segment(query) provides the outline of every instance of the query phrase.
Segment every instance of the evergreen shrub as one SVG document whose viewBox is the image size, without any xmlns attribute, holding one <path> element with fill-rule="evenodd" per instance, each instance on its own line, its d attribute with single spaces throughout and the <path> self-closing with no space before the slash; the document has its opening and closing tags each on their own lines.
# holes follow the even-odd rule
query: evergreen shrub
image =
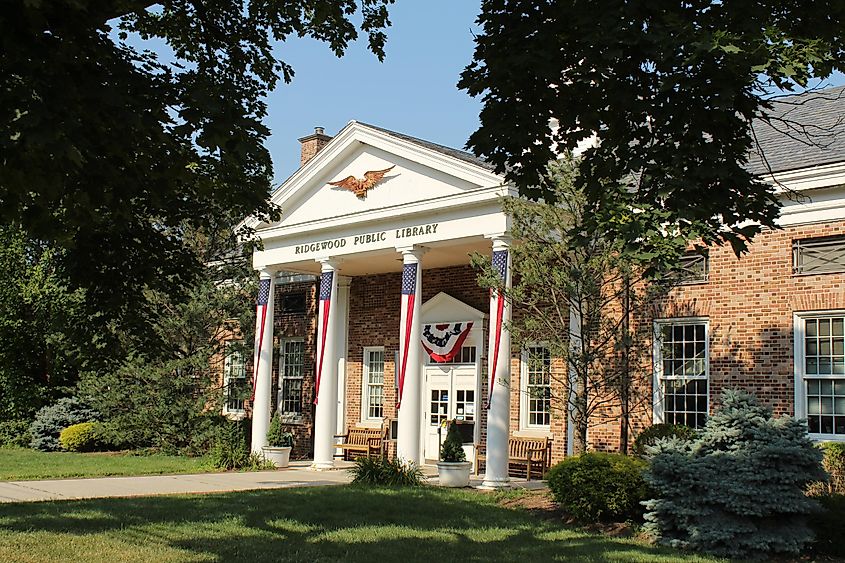
<svg viewBox="0 0 845 563">
<path fill-rule="evenodd" d="M 353 477 L 352 484 L 382 486 L 420 486 L 423 482 L 423 474 L 420 468 L 414 463 L 406 463 L 399 460 L 392 460 L 382 457 L 360 457 L 355 460 L 355 465 L 349 470 Z"/>
<path fill-rule="evenodd" d="M 806 517 L 818 508 L 818 504 L 804 494 L 808 484 L 824 478 L 821 462 L 822 453 L 808 437 L 806 423 L 787 416 L 774 418 L 770 409 L 760 405 L 754 396 L 744 392 L 727 390 L 722 394 L 721 405 L 708 420 L 704 428 L 693 441 L 660 440 L 654 448 L 646 479 L 654 491 L 654 498 L 647 501 L 646 528 L 660 543 L 726 557 L 758 558 L 784 554 L 798 554 L 813 538 Z"/>
<path fill-rule="evenodd" d="M 267 432 L 267 436 L 268 446 L 273 447 L 293 447 L 294 443 L 294 435 L 286 430 L 280 417 L 277 411 L 272 419 Z"/>
<path fill-rule="evenodd" d="M 251 468 L 255 463 L 251 458 L 249 434 L 249 421 L 245 419 L 237 421 L 227 421 L 219 426 L 212 446 L 208 454 L 209 460 L 214 467 L 227 470 L 247 468 Z"/>
<path fill-rule="evenodd" d="M 446 462 L 466 462 L 466 456 L 462 446 L 463 440 L 457 425 L 453 420 L 449 425 L 446 438 L 441 445 L 440 454 L 440 460 Z"/>
<path fill-rule="evenodd" d="M 548 486 L 555 500 L 573 517 L 585 522 L 618 521 L 638 517 L 642 513 L 641 502 L 648 498 L 648 489 L 643 474 L 647 464 L 644 460 L 619 454 L 591 452 L 575 457 L 570 457 L 552 467 L 548 475 Z"/>
<path fill-rule="evenodd" d="M 61 431 L 59 438 L 59 443 L 64 450 L 71 452 L 92 452 L 102 447 L 102 432 L 100 424 L 96 422 L 82 422 L 84 423 L 75 424 L 68 427 Z"/>
<path fill-rule="evenodd" d="M 658 440 L 666 438 L 677 438 L 681 440 L 693 440 L 696 434 L 695 430 L 687 426 L 664 423 L 657 423 L 643 430 L 636 438 L 633 445 L 633 450 L 636 455 L 643 456 L 647 454 L 650 447 L 655 445 Z"/>
<path fill-rule="evenodd" d="M 98 414 L 75 397 L 59 399 L 55 404 L 41 408 L 29 428 L 31 439 L 30 446 L 34 449 L 45 451 L 58 451 L 61 447 L 59 440 L 60 432 L 71 425 L 98 419 Z"/>
<path fill-rule="evenodd" d="M 6 420 L 0 422 L 0 448 L 5 447 L 27 447 L 32 439 L 29 433 L 30 421 L 22 420 Z"/>
</svg>

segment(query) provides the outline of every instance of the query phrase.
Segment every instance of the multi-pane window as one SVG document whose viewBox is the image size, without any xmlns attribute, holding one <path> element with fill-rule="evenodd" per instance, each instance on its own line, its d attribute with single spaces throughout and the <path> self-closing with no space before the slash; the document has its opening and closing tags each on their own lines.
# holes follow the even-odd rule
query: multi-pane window
<svg viewBox="0 0 845 563">
<path fill-rule="evenodd" d="M 427 362 L 432 365 L 449 365 L 472 364 L 476 363 L 477 348 L 474 346 L 463 346 L 459 352 L 450 360 L 446 362 L 437 362 L 429 356 L 427 358 Z"/>
<path fill-rule="evenodd" d="M 364 353 L 364 376 L 365 380 L 364 391 L 364 418 L 368 420 L 380 420 L 383 416 L 384 390 L 384 377 L 385 353 L 383 348 L 365 348 Z"/>
<path fill-rule="evenodd" d="M 524 391 L 526 399 L 523 403 L 527 411 L 527 427 L 546 427 L 550 426 L 551 400 L 551 358 L 550 351 L 545 346 L 528 346 L 524 353 Z"/>
<path fill-rule="evenodd" d="M 812 239 L 799 240 L 793 241 L 793 274 L 810 274 L 840 272 L 845 271 L 845 237 L 837 236 Z"/>
<path fill-rule="evenodd" d="M 709 256 L 707 253 L 691 252 L 681 257 L 678 270 L 678 281 L 681 283 L 700 283 L 707 282 L 709 278 Z"/>
<path fill-rule="evenodd" d="M 232 342 L 226 342 L 225 348 L 224 369 L 224 382 L 225 412 L 230 413 L 243 413 L 245 396 L 247 388 L 246 383 L 246 374 L 244 357 L 242 351 L 236 347 L 236 343 Z"/>
<path fill-rule="evenodd" d="M 707 324 L 703 321 L 679 321 L 675 322 L 658 322 L 657 327 L 657 354 L 655 367 L 660 395 L 659 402 L 655 407 L 655 413 L 662 413 L 662 422 L 685 425 L 694 428 L 703 427 L 708 413 L 708 397 L 709 349 L 707 341 Z"/>
<path fill-rule="evenodd" d="M 300 339 L 287 339 L 281 341 L 279 371 L 280 378 L 278 406 L 279 412 L 284 415 L 301 415 L 303 411 L 302 396 L 304 369 L 304 341 Z"/>
<path fill-rule="evenodd" d="M 845 317 L 841 316 L 804 318 L 804 374 L 803 382 L 806 395 L 806 407 L 809 432 L 813 434 L 845 435 Z"/>
<path fill-rule="evenodd" d="M 455 391 L 455 419 L 461 421 L 471 421 L 475 420 L 475 391 L 471 389 L 459 389 Z"/>
<path fill-rule="evenodd" d="M 283 314 L 302 314 L 306 312 L 306 296 L 304 292 L 298 292 L 296 293 L 284 293 L 281 295 L 280 312 Z"/>
<path fill-rule="evenodd" d="M 430 399 L 430 426 L 440 426 L 448 417 L 449 393 L 449 389 L 432 389 Z"/>
</svg>

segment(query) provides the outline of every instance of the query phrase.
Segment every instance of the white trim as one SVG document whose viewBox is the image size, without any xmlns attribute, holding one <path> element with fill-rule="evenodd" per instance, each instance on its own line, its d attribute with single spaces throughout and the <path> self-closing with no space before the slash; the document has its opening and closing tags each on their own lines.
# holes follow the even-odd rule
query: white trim
<svg viewBox="0 0 845 563">
<path fill-rule="evenodd" d="M 228 395 L 229 387 L 229 383 L 231 379 L 242 379 L 246 385 L 246 361 L 245 356 L 242 351 L 238 350 L 233 352 L 229 351 L 229 347 L 235 343 L 240 341 L 236 339 L 225 340 L 224 347 L 223 386 L 223 392 L 224 396 L 223 403 L 223 415 L 241 416 L 245 415 L 245 408 L 237 409 L 229 409 L 228 406 L 229 399 Z M 231 370 L 231 358 L 233 353 L 238 353 L 241 363 L 242 377 L 233 378 L 228 374 Z"/>
<path fill-rule="evenodd" d="M 550 350 L 548 344 L 544 342 L 532 342 L 525 345 L 520 353 L 519 392 L 520 397 L 519 406 L 519 431 L 526 432 L 530 432 L 546 434 L 550 432 L 551 424 L 545 425 L 530 424 L 529 419 L 529 412 L 530 404 L 528 390 L 528 356 L 529 348 L 544 348 L 550 355 Z M 551 355 L 550 357 L 549 373 L 551 386 Z M 552 415 L 550 409 L 549 413 L 550 421 Z"/>
<path fill-rule="evenodd" d="M 362 425 L 382 426 L 383 422 L 383 417 L 369 417 L 369 391 L 370 385 L 369 381 L 370 365 L 370 354 L 373 352 L 381 352 L 383 357 L 383 367 L 386 363 L 386 354 L 384 346 L 365 346 L 363 349 L 362 368 L 361 391 L 361 398 L 360 421 Z M 382 389 L 382 407 L 384 410 L 384 392 L 386 384 L 383 378 Z"/>
<path fill-rule="evenodd" d="M 297 421 L 303 417 L 305 409 L 303 404 L 304 398 L 302 394 L 300 398 L 300 407 L 301 411 L 299 413 L 289 412 L 282 411 L 282 397 L 285 375 L 285 343 L 301 342 L 303 346 L 302 353 L 302 375 L 298 378 L 287 378 L 290 379 L 300 379 L 304 385 L 305 375 L 305 339 L 302 337 L 281 337 L 279 343 L 279 355 L 278 360 L 276 409 L 280 416 Z"/>
<path fill-rule="evenodd" d="M 665 325 L 682 325 L 703 324 L 705 329 L 705 377 L 696 379 L 707 379 L 707 409 L 708 415 L 710 410 L 710 386 L 711 382 L 710 369 L 710 317 L 673 317 L 656 319 L 653 323 L 653 399 L 652 403 L 653 409 L 653 423 L 664 423 L 664 400 L 661 382 L 663 378 L 663 367 L 661 346 L 662 338 L 661 327 Z"/>
<path fill-rule="evenodd" d="M 802 191 L 845 184 L 845 162 L 835 163 L 777 172 L 773 174 L 765 173 L 757 177 L 761 180 L 775 186 L 775 193 L 780 194 L 785 192 L 784 186 L 787 190 Z"/>
<path fill-rule="evenodd" d="M 804 342 L 805 338 L 805 320 L 809 318 L 841 317 L 845 316 L 845 309 L 829 309 L 825 310 L 801 311 L 793 312 L 793 340 L 794 402 L 794 416 L 798 419 L 807 419 L 807 399 L 805 389 L 805 376 L 804 372 L 805 358 Z M 814 441 L 845 441 L 845 435 L 841 434 L 808 433 Z M 818 375 L 811 379 L 845 379 L 845 375 L 841 377 Z"/>
</svg>

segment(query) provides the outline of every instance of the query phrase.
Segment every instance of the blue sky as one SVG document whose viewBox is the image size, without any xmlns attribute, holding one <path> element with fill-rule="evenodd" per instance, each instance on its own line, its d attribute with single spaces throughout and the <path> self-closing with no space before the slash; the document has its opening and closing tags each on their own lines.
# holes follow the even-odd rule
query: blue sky
<svg viewBox="0 0 845 563">
<path fill-rule="evenodd" d="M 351 119 L 370 123 L 461 149 L 478 125 L 479 102 L 456 88 L 460 72 L 472 60 L 474 23 L 480 9 L 480 0 L 402 0 L 391 7 L 392 26 L 388 29 L 387 55 L 383 64 L 366 49 L 366 39 L 351 45 L 344 57 L 336 58 L 324 44 L 308 39 L 292 39 L 280 45 L 276 55 L 293 66 L 296 74 L 291 84 L 281 82 L 268 99 L 269 117 L 267 123 L 273 132 L 267 144 L 273 158 L 276 183 L 283 181 L 299 166 L 299 138 L 313 132 L 314 126 L 321 126 L 332 136 Z"/>
</svg>

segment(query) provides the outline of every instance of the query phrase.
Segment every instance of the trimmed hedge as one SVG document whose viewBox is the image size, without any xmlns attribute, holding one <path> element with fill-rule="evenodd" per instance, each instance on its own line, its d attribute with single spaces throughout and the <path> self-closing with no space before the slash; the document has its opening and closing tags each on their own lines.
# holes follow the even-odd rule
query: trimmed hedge
<svg viewBox="0 0 845 563">
<path fill-rule="evenodd" d="M 644 479 L 644 474 L 647 464 L 644 460 L 619 454 L 594 452 L 590 452 L 577 457 L 568 458 L 552 467 L 548 475 L 548 484 L 554 498 L 568 513 L 579 520 L 591 522 L 606 521 L 619 521 L 640 517 L 642 513 L 641 502 L 648 498 L 649 489 Z"/>
<path fill-rule="evenodd" d="M 61 431 L 59 438 L 59 442 L 63 449 L 70 452 L 90 452 L 95 451 L 102 446 L 102 432 L 99 423 L 93 422 L 84 422 L 78 424 L 72 425 Z"/>
</svg>

